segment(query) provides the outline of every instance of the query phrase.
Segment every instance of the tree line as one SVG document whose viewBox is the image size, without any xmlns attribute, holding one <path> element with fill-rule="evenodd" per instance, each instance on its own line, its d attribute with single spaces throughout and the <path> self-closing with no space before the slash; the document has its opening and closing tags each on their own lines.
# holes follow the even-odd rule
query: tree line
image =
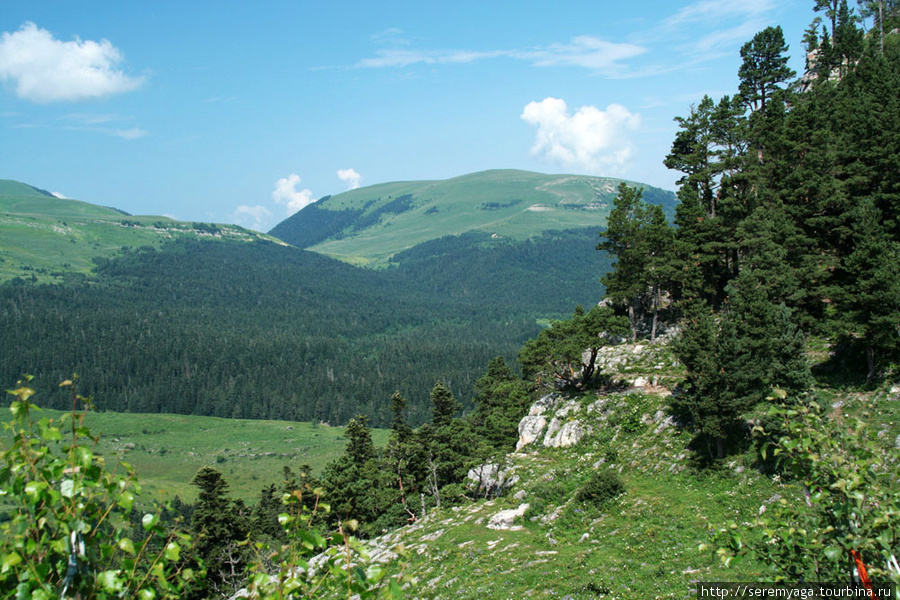
<svg viewBox="0 0 900 600">
<path fill-rule="evenodd" d="M 881 25 L 900 25 L 896 3 L 868 2 L 866 11 L 880 10 L 878 34 L 866 34 L 845 0 L 828 0 L 815 5 L 829 20 L 817 19 L 806 34 L 807 72 L 799 81 L 788 65 L 787 47 L 780 27 L 766 27 L 742 47 L 738 92 L 715 100 L 707 95 L 682 118 L 665 165 L 681 173 L 673 226 L 664 221 L 660 208 L 642 201 L 641 190 L 622 185 L 598 248 L 616 258 L 615 269 L 602 279 L 619 314 L 628 315 L 632 338 L 644 331 L 655 337 L 660 308 L 671 322 L 680 318 L 682 333 L 674 348 L 688 372 L 683 394 L 672 404 L 678 414 L 698 432 L 697 443 L 711 456 L 720 458 L 747 438 L 742 415 L 762 401 L 796 396 L 812 383 L 802 349 L 811 334 L 831 341 L 832 367 L 874 383 L 896 361 L 900 339 L 900 94 L 900 35 L 880 35 Z"/>
</svg>

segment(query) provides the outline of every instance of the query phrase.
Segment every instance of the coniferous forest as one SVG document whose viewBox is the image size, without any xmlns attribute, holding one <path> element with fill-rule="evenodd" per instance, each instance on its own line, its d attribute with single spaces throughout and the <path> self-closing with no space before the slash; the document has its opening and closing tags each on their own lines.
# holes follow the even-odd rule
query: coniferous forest
<svg viewBox="0 0 900 600">
<path fill-rule="evenodd" d="M 270 243 L 174 242 L 162 250 L 136 249 L 117 259 L 100 261 L 90 282 L 78 277 L 59 285 L 42 285 L 20 280 L 0 286 L 0 376 L 12 382 L 27 372 L 36 376 L 36 389 L 47 390 L 76 371 L 82 378 L 85 393 L 102 399 L 100 409 L 135 412 L 167 412 L 227 417 L 315 420 L 344 425 L 354 414 L 368 414 L 373 425 L 389 424 L 388 398 L 399 389 L 411 398 L 410 419 L 414 424 L 428 420 L 427 396 L 436 379 L 444 380 L 470 407 L 473 385 L 490 359 L 499 354 L 512 360 L 520 344 L 538 331 L 535 318 L 564 315 L 573 304 L 590 302 L 595 296 L 603 263 L 592 249 L 593 230 L 553 233 L 522 244 L 479 246 L 487 241 L 476 235 L 438 240 L 399 267 L 381 271 L 360 269 L 312 253 Z"/>
</svg>

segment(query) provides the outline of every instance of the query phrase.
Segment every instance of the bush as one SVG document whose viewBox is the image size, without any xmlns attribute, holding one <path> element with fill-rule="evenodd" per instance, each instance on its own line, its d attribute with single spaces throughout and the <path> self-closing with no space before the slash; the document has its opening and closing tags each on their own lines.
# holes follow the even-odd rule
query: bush
<svg viewBox="0 0 900 600">
<path fill-rule="evenodd" d="M 11 446 L 0 445 L 0 496 L 9 511 L 8 519 L 0 525 L 0 597 L 47 599 L 59 597 L 98 598 L 181 598 L 196 576 L 181 557 L 182 550 L 190 551 L 194 543 L 188 534 L 162 526 L 159 507 L 153 508 L 137 520 L 141 526 L 133 526 L 132 511 L 139 488 L 132 468 L 123 462 L 111 471 L 102 457 L 93 451 L 98 439 L 82 423 L 89 402 L 72 391 L 73 411 L 58 422 L 44 417 L 35 423 L 30 414 L 39 409 L 29 401 L 34 392 L 26 382 L 9 392 L 15 397 L 10 407 L 14 419 L 6 427 L 14 434 Z M 79 402 L 86 408 L 75 410 Z M 61 386 L 74 386 L 69 380 Z"/>
<path fill-rule="evenodd" d="M 594 505 L 596 508 L 600 508 L 626 491 L 623 483 L 616 473 L 611 471 L 599 471 L 592 474 L 590 478 L 578 492 L 576 496 L 577 501 Z"/>
</svg>

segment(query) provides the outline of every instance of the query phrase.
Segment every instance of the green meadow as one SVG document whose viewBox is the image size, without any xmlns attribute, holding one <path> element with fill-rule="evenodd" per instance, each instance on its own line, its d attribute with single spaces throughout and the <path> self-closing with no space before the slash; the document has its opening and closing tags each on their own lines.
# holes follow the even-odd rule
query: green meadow
<svg viewBox="0 0 900 600">
<path fill-rule="evenodd" d="M 231 419 L 169 414 L 132 414 L 108 412 L 89 412 L 84 423 L 92 432 L 100 435 L 97 450 L 106 456 L 107 463 L 126 461 L 134 467 L 142 487 L 142 498 L 146 500 L 180 497 L 191 503 L 196 499 L 196 490 L 189 482 L 200 468 L 207 465 L 213 466 L 221 472 L 230 485 L 232 495 L 252 504 L 256 502 L 261 489 L 271 483 L 281 483 L 283 466 L 289 466 L 295 470 L 308 463 L 318 475 L 328 462 L 342 453 L 347 441 L 343 436 L 344 429 L 317 423 Z M 60 411 L 42 410 L 33 414 L 35 419 L 46 417 L 57 420 L 65 413 Z M 389 435 L 389 430 L 373 430 L 375 445 L 384 445 Z M 11 440 L 11 433 L 5 429 L 0 435 L 0 448 L 7 448 Z"/>
</svg>

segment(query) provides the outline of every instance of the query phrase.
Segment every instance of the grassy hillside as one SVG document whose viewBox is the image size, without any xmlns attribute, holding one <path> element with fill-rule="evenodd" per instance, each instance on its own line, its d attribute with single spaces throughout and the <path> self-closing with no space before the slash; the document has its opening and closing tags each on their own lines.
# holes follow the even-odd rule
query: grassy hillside
<svg viewBox="0 0 900 600">
<path fill-rule="evenodd" d="M 371 186 L 325 198 L 301 211 L 275 227 L 270 233 L 292 244 L 356 264 L 383 266 L 396 254 L 422 243 L 448 236 L 456 236 L 469 232 L 481 232 L 492 237 L 520 241 L 538 236 L 545 232 L 588 227 L 602 230 L 621 179 L 567 175 L 550 175 L 514 170 L 492 170 L 439 181 L 396 182 Z M 663 190 L 629 182 L 645 188 L 645 199 L 665 206 L 668 212 L 674 204 L 674 194 Z"/>
<path fill-rule="evenodd" d="M 101 434 L 98 450 L 111 462 L 114 458 L 127 461 L 133 466 L 144 489 L 143 500 L 179 497 L 188 502 L 196 501 L 197 490 L 189 482 L 202 466 L 211 465 L 221 471 L 230 485 L 232 496 L 256 503 L 261 488 L 271 483 L 281 483 L 283 466 L 288 465 L 295 471 L 305 464 L 309 464 L 318 475 L 326 463 L 342 454 L 347 441 L 343 436 L 344 428 L 304 422 L 232 419 L 170 414 L 129 414 L 110 412 L 88 412 L 85 424 L 96 434 Z M 375 429 L 372 435 L 377 446 L 386 443 L 389 431 Z M 57 419 L 64 413 L 44 408 L 37 416 Z M 0 449 L 11 440 L 8 430 L 1 430 L 0 435 Z"/>
<path fill-rule="evenodd" d="M 713 468 L 699 468 L 689 447 L 693 435 L 669 416 L 668 390 L 656 386 L 628 387 L 637 377 L 658 376 L 673 388 L 683 375 L 667 345 L 626 344 L 607 354 L 605 372 L 621 384 L 608 390 L 556 393 L 556 418 L 583 423 L 588 433 L 575 445 L 563 448 L 544 447 L 538 440 L 505 457 L 500 463 L 511 482 L 499 498 L 470 500 L 432 513 L 420 521 L 373 540 L 376 555 L 389 550 L 406 552 L 393 568 L 405 571 L 407 592 L 412 598 L 494 600 L 513 598 L 567 598 L 574 600 L 601 598 L 647 598 L 676 599 L 697 597 L 697 582 L 771 581 L 773 570 L 748 555 L 726 567 L 716 552 L 723 542 L 721 534 L 735 526 L 746 532 L 755 519 L 782 504 L 806 506 L 802 478 L 776 475 L 763 469 L 754 446 L 732 455 Z M 900 437 L 900 386 L 886 383 L 874 390 L 816 387 L 813 394 L 832 411 L 832 420 L 862 417 L 883 442 L 884 458 L 895 460 Z M 599 503 L 580 500 L 578 494 L 595 474 L 608 474 L 624 483 L 624 494 Z M 501 511 L 523 509 L 507 528 L 487 527 Z M 809 351 L 812 363 L 824 359 Z"/>
<path fill-rule="evenodd" d="M 221 225 L 182 222 L 159 216 L 130 216 L 118 210 L 75 200 L 57 198 L 47 192 L 19 182 L 0 179 L 0 282 L 17 277 L 32 278 L 41 281 L 56 281 L 68 273 L 88 273 L 94 266 L 94 257 L 113 257 L 125 247 L 158 246 L 174 238 L 213 238 L 246 241 L 269 237 L 232 225 Z"/>
</svg>

